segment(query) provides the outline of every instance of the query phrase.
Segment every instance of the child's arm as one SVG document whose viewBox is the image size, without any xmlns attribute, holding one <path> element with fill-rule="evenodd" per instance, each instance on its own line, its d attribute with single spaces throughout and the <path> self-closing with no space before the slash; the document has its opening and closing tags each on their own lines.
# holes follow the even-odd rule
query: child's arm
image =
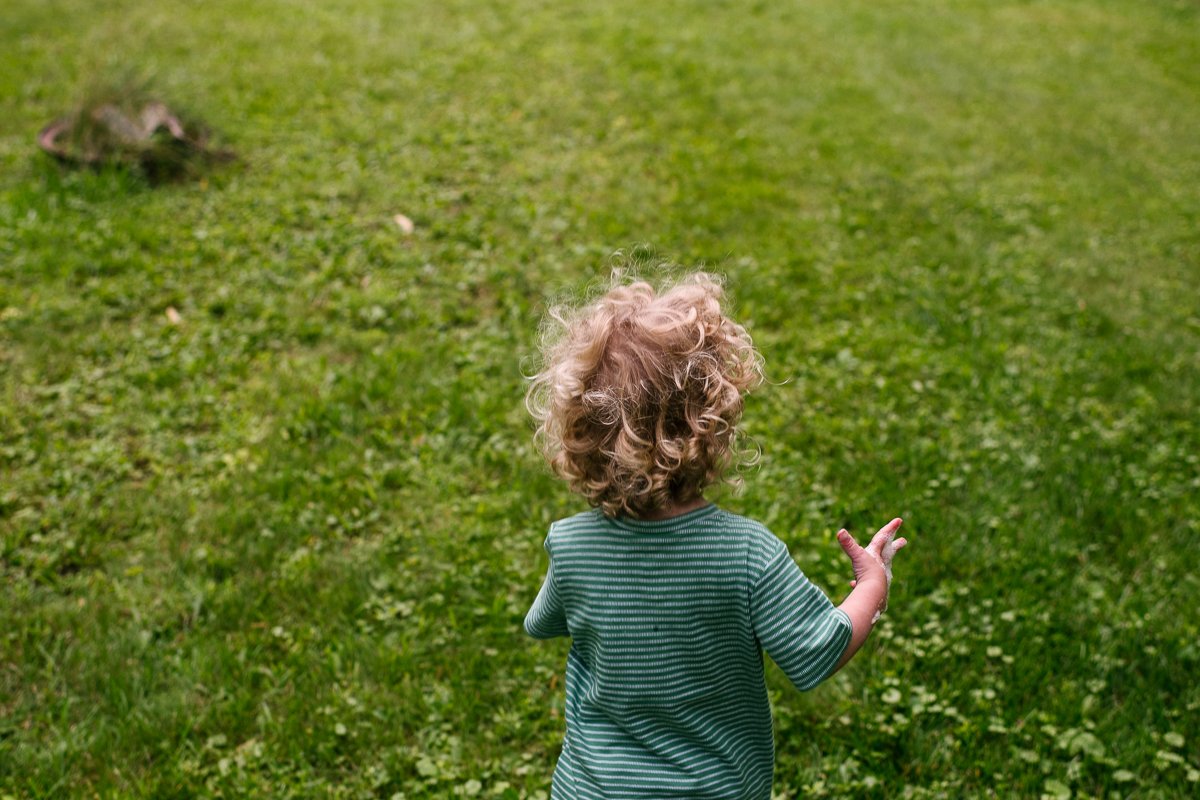
<svg viewBox="0 0 1200 800">
<path fill-rule="evenodd" d="M 887 605 L 887 599 L 891 578 L 891 563 L 895 552 L 907 545 L 907 540 L 903 538 L 892 540 L 903 521 L 897 517 L 881 529 L 866 548 L 860 547 L 845 529 L 838 532 L 838 541 L 851 560 L 855 576 L 851 584 L 853 591 L 839 607 L 851 619 L 852 631 L 850 642 L 834 669 L 835 672 L 851 659 L 866 640 Z"/>
<path fill-rule="evenodd" d="M 750 605 L 751 621 L 757 640 L 797 689 L 804 691 L 815 687 L 833 672 L 840 656 L 847 650 L 852 634 L 852 623 L 847 614 L 835 607 L 828 597 L 803 574 L 783 542 L 773 537 L 765 567 L 750 589 Z"/>
<path fill-rule="evenodd" d="M 550 556 L 550 562 L 544 582 L 532 606 L 526 616 L 523 625 L 525 632 L 534 638 L 545 639 L 570 636 L 567 624 L 564 606 L 555 577 L 554 557 L 551 546 L 552 528 L 543 545 Z"/>
<path fill-rule="evenodd" d="M 543 585 L 524 621 L 523 627 L 527 634 L 537 639 L 547 639 L 570 635 L 568 628 L 562 603 L 554 579 L 552 562 Z"/>
</svg>

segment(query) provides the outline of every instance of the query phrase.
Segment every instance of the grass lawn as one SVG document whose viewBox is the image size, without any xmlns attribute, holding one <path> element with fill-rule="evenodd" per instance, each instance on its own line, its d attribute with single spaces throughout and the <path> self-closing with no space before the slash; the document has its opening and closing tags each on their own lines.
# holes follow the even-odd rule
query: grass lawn
<svg viewBox="0 0 1200 800">
<path fill-rule="evenodd" d="M 899 556 L 890 610 L 860 657 L 820 689 L 801 695 L 771 666 L 779 797 L 1194 797 L 1200 789 L 1200 579 L 1195 568 L 1200 515 L 1200 10 L 1194 2 L 602 2 L 511 2 L 6 0 L 0 22 L 0 797 L 545 798 L 561 738 L 566 640 L 535 643 L 520 628 L 547 566 L 542 543 L 549 522 L 585 508 L 538 463 L 521 399 L 539 318 L 551 301 L 603 278 L 618 248 L 721 271 L 775 381 L 748 401 L 745 427 L 764 452 L 744 491 L 711 498 L 769 525 L 815 582 L 840 601 L 851 572 L 832 535 L 842 525 L 863 536 L 898 514 L 913 545 Z M 208 119 L 242 160 L 202 181 L 152 188 L 126 173 L 70 173 L 36 152 L 36 131 L 70 107 L 88 80 L 131 67 L 152 74 L 165 96 Z M 408 237 L 392 221 L 401 212 L 416 223 Z"/>
</svg>

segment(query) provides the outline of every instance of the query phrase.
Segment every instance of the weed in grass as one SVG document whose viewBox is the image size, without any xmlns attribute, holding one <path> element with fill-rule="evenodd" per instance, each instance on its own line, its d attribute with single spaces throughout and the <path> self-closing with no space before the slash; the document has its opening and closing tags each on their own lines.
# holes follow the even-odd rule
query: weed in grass
<svg viewBox="0 0 1200 800">
<path fill-rule="evenodd" d="M 144 177 L 152 184 L 195 177 L 214 165 L 232 160 L 233 152 L 213 146 L 209 128 L 190 116 L 180 114 L 161 101 L 145 79 L 128 77 L 118 80 L 93 82 L 85 92 L 83 98 L 69 114 L 48 124 L 37 138 L 43 150 L 65 164 L 99 169 L 110 168 L 130 170 Z"/>
</svg>

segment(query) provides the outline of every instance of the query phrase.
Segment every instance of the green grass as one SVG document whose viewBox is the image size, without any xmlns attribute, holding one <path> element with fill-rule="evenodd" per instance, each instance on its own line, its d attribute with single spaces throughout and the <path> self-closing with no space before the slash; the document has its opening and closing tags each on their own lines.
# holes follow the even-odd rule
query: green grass
<svg viewBox="0 0 1200 800">
<path fill-rule="evenodd" d="M 890 612 L 863 654 L 832 681 L 803 696 L 769 672 L 778 730 L 776 789 L 780 797 L 1189 797 L 1200 781 L 1200 585 L 1192 556 L 1200 529 L 1200 15 L 1192 2 L 485 3 L 481 2 L 171 3 L 7 2 L 0 46 L 0 797 L 544 797 L 561 738 L 565 641 L 534 643 L 519 626 L 544 574 L 546 525 L 583 507 L 538 464 L 521 400 L 539 317 L 551 300 L 604 277 L 613 251 L 649 241 L 661 257 L 723 271 L 775 382 L 749 400 L 745 426 L 765 455 L 743 493 L 714 499 L 773 527 L 814 580 L 840 600 L 850 572 L 831 535 L 843 524 L 860 535 L 901 514 L 913 546 L 900 556 Z M 66 172 L 36 151 L 34 135 L 99 74 L 131 68 L 153 74 L 162 95 L 211 123 L 242 160 L 201 181 L 152 189 L 128 174 Z M 417 223 L 408 238 L 391 221 L 400 212 Z"/>
</svg>

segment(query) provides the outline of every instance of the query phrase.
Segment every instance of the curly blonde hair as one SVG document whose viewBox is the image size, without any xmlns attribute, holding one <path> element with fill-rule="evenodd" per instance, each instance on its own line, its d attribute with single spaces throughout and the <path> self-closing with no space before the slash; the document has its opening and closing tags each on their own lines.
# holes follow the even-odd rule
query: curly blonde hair
<svg viewBox="0 0 1200 800">
<path fill-rule="evenodd" d="M 741 451 L 736 428 L 743 410 L 743 394 L 763 382 L 762 358 L 744 327 L 724 315 L 721 304 L 725 295 L 720 277 L 699 271 L 656 290 L 642 279 L 623 284 L 617 271 L 608 293 L 580 308 L 560 304 L 550 309 L 543 323 L 541 342 L 542 368 L 531 380 L 525 403 L 537 423 L 535 441 L 556 474 L 607 516 L 644 516 L 673 504 L 698 498 L 705 487 L 721 479 L 740 485 L 740 476 L 725 477 L 731 463 L 754 463 L 758 450 Z"/>
</svg>

